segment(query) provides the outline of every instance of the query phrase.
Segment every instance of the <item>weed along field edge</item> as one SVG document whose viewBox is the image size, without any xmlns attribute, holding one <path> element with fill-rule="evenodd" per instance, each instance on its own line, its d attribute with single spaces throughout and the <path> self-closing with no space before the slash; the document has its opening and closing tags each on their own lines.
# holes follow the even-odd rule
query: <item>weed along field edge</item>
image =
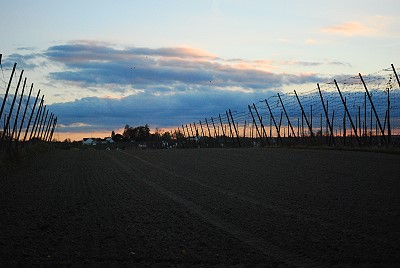
<svg viewBox="0 0 400 268">
<path fill-rule="evenodd" d="M 364 265 L 395 266 L 400 263 L 400 226 L 398 222 L 400 211 L 400 156 L 395 154 L 381 154 L 369 152 L 329 150 L 270 148 L 209 149 L 179 150 L 52 150 L 20 163 L 19 167 L 1 170 L 0 189 L 0 263 L 8 265 L 126 265 L 133 264 L 165 267 L 172 266 L 299 266 L 303 267 L 330 266 L 360 266 Z"/>
</svg>

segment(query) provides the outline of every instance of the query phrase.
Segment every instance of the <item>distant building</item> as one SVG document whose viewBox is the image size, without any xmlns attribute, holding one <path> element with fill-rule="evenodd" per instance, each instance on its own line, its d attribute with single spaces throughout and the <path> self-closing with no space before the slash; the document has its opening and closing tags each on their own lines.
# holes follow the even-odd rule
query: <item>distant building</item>
<svg viewBox="0 0 400 268">
<path fill-rule="evenodd" d="M 83 138 L 82 143 L 84 145 L 90 145 L 105 144 L 114 143 L 114 141 L 111 137 L 107 137 L 103 139 L 99 138 Z"/>
<path fill-rule="evenodd" d="M 94 143 L 94 140 L 91 138 L 83 138 L 82 143 L 84 145 L 96 145 L 92 143 Z"/>
<path fill-rule="evenodd" d="M 104 139 L 108 142 L 106 143 L 114 143 L 114 139 L 113 141 L 112 137 L 108 137 Z"/>
</svg>

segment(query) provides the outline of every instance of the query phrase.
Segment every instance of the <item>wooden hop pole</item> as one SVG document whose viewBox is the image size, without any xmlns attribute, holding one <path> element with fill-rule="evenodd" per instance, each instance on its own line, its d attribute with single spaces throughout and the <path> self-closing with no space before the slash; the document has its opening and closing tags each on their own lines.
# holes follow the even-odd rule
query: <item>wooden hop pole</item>
<svg viewBox="0 0 400 268">
<path fill-rule="evenodd" d="M 332 141 L 335 146 L 336 146 L 336 143 L 334 137 L 332 125 L 330 123 L 329 118 L 322 95 L 319 84 L 317 82 L 317 85 L 318 89 L 322 104 L 323 108 L 326 118 L 328 126 L 330 130 L 330 134 L 332 137 Z M 322 136 L 322 122 L 321 124 L 321 138 Z"/>
<path fill-rule="evenodd" d="M 381 124 L 377 113 L 373 102 L 369 92 L 362 76 L 360 72 L 359 75 L 359 76 L 361 80 L 368 97 L 369 100 L 373 111 L 375 115 L 377 122 L 379 126 L 379 128 L 382 134 L 382 139 L 383 137 L 384 142 L 386 142 L 386 138 Z"/>
<path fill-rule="evenodd" d="M 9 91 L 11 84 L 15 71 L 17 63 L 15 63 L 13 67 L 13 69 L 8 83 L 6 91 L 2 104 L 0 111 L 0 118 L 2 118 L 3 113 L 5 104 L 8 96 Z"/>
<path fill-rule="evenodd" d="M 14 106 L 18 92 L 19 88 L 22 78 L 24 70 L 22 70 L 20 74 L 20 75 L 16 89 L 14 95 L 13 99 L 9 112 L 5 126 L 2 137 L 0 141 L 0 150 L 2 145 L 2 144 L 4 140 L 6 132 L 6 130 L 10 128 L 10 121 L 12 114 Z M 9 135 L 11 136 L 11 131 L 9 131 Z M 9 138 L 12 139 L 12 137 Z"/>
</svg>

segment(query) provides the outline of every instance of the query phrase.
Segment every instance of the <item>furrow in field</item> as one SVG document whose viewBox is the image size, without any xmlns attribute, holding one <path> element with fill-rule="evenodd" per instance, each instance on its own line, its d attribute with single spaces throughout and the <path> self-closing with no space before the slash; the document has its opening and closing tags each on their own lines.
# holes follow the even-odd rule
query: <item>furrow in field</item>
<svg viewBox="0 0 400 268">
<path fill-rule="evenodd" d="M 173 189 L 169 189 L 156 178 L 157 174 L 153 172 L 156 168 L 153 164 L 150 168 L 142 166 L 139 172 L 142 172 L 141 180 L 161 194 L 176 202 L 200 217 L 209 224 L 210 224 L 228 233 L 240 241 L 250 246 L 268 256 L 270 256 L 279 261 L 291 266 L 296 266 L 300 264 L 304 267 L 309 266 L 315 267 L 322 264 L 318 259 L 318 258 L 307 255 L 300 251 L 289 251 L 286 249 L 281 247 L 275 239 L 265 239 L 265 237 L 259 236 L 255 233 L 248 230 L 247 228 L 239 227 L 232 220 L 222 216 L 218 213 L 213 212 L 202 203 L 198 203 L 197 200 L 193 200 L 183 193 L 184 189 L 181 188 L 179 192 Z M 110 156 L 122 168 L 131 173 L 133 169 L 138 172 L 137 168 L 133 168 L 132 165 L 119 157 Z M 172 181 L 169 180 L 173 174 L 168 174 L 171 176 L 164 176 L 163 180 L 168 180 L 167 184 Z M 175 189 L 179 185 L 174 185 Z"/>
</svg>

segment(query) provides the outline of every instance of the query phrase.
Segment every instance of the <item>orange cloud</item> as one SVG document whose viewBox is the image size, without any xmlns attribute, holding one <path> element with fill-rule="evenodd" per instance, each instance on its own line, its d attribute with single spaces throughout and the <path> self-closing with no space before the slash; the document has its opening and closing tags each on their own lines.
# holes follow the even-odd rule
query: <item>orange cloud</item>
<svg viewBox="0 0 400 268">
<path fill-rule="evenodd" d="M 274 69 L 276 69 L 277 68 L 273 66 L 274 62 L 271 60 L 248 60 L 236 59 L 238 60 L 233 60 L 225 62 L 226 65 L 239 70 L 255 70 L 266 71 L 270 72 Z"/>
<path fill-rule="evenodd" d="M 190 56 L 196 58 L 217 59 L 216 55 L 210 53 L 200 49 L 188 47 L 180 47 L 175 49 L 186 56 Z"/>
<path fill-rule="evenodd" d="M 308 45 L 313 45 L 317 44 L 317 40 L 310 38 L 311 39 L 307 39 L 303 42 Z"/>
<path fill-rule="evenodd" d="M 336 34 L 349 36 L 362 35 L 369 35 L 375 33 L 376 31 L 375 29 L 367 26 L 359 22 L 354 21 L 350 21 L 339 25 L 328 26 L 328 27 L 322 29 L 323 32 Z"/>
</svg>

